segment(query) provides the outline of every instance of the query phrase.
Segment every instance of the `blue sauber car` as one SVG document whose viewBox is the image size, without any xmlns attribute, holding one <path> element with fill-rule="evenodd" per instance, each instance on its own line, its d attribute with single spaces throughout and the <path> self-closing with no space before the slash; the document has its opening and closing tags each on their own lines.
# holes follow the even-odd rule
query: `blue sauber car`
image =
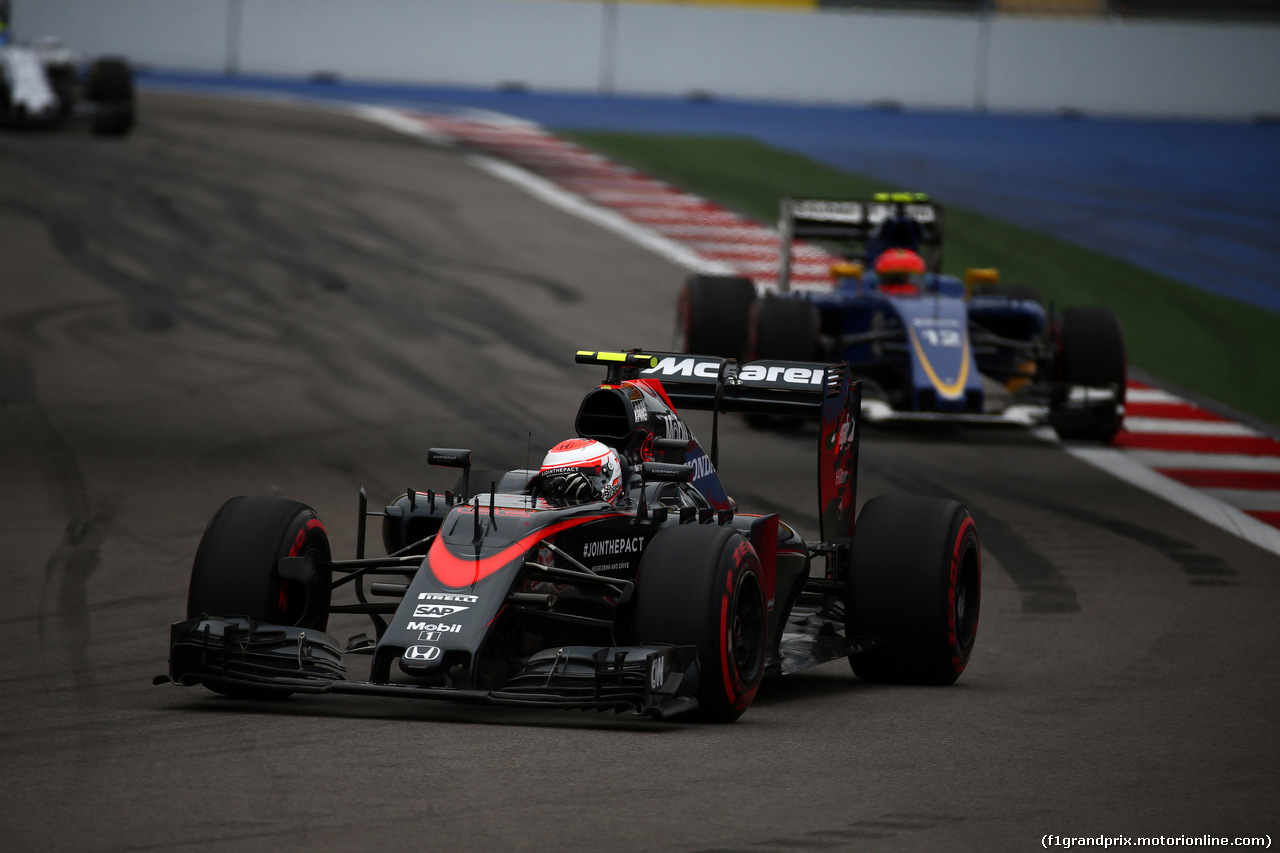
<svg viewBox="0 0 1280 853">
<path fill-rule="evenodd" d="M 1061 438 L 1108 441 L 1122 426 L 1126 369 L 1123 338 L 1115 313 L 1100 307 L 1074 307 L 1051 313 L 1034 287 L 1002 285 L 995 269 L 970 269 L 963 278 L 940 273 L 944 209 L 921 194 L 892 193 L 867 201 L 783 200 L 780 219 L 781 247 L 777 289 L 758 290 L 753 280 L 743 277 L 692 275 L 684 284 L 678 306 L 678 334 L 685 350 L 748 359 L 847 361 L 853 374 L 863 380 L 863 414 L 869 420 L 947 420 L 1052 425 Z M 826 288 L 791 289 L 792 257 L 797 240 L 813 240 L 839 251 L 846 260 L 831 264 L 833 283 Z"/>
</svg>

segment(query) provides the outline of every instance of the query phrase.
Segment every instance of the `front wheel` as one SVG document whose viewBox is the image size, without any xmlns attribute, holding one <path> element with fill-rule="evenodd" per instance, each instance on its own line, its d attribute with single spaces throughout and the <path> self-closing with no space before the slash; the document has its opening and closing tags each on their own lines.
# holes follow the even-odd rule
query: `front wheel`
<svg viewBox="0 0 1280 853">
<path fill-rule="evenodd" d="M 716 723 L 732 722 L 744 713 L 754 698 L 764 672 L 767 626 L 761 566 L 753 546 L 730 527 L 688 525 L 663 529 L 654 538 L 644 556 L 638 571 L 633 619 L 635 642 L 696 646 L 698 650 L 698 709 L 689 718 Z"/>
<path fill-rule="evenodd" d="M 981 560 L 976 526 L 967 509 L 956 501 L 914 496 L 879 496 L 867 502 L 856 522 L 846 603 L 847 635 L 872 639 L 878 644 L 849 658 L 852 669 L 859 678 L 867 681 L 942 685 L 954 683 L 966 667 L 975 643 L 981 596 Z"/>
<path fill-rule="evenodd" d="M 1065 440 L 1109 441 L 1122 426 L 1126 381 L 1126 361 L 1122 330 L 1118 319 L 1112 310 L 1101 307 L 1075 307 L 1063 310 L 1057 324 L 1056 387 L 1050 408 L 1050 422 L 1058 436 Z"/>
<path fill-rule="evenodd" d="M 247 618 L 270 624 L 324 630 L 327 624 L 331 593 L 330 570 L 317 566 L 309 579 L 302 580 L 281 576 L 279 565 L 282 558 L 310 556 L 314 563 L 329 563 L 331 556 L 326 530 L 314 511 L 304 504 L 275 497 L 245 496 L 229 499 L 211 519 L 197 549 L 192 568 L 187 611 L 188 620 L 203 616 Z M 238 698 L 270 698 L 288 696 L 288 691 L 205 681 L 208 688 Z"/>
<path fill-rule="evenodd" d="M 122 135 L 128 133 L 134 122 L 134 83 L 132 70 L 122 58 L 102 58 L 93 62 L 86 73 L 84 88 L 85 98 L 94 104 L 93 132 L 102 135 Z"/>
</svg>

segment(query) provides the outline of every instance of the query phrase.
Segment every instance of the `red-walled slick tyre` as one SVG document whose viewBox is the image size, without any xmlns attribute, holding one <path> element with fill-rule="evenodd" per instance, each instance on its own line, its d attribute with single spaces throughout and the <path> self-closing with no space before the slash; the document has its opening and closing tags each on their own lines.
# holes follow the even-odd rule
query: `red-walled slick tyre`
<svg viewBox="0 0 1280 853">
<path fill-rule="evenodd" d="M 315 511 L 302 503 L 273 497 L 243 496 L 229 499 L 211 519 L 198 547 L 191 571 L 187 617 L 246 617 L 257 622 L 322 630 L 326 629 L 331 595 L 330 571 L 319 568 L 308 582 L 280 576 L 279 561 L 287 557 L 311 556 L 316 562 L 327 563 L 331 558 L 327 534 Z M 270 698 L 288 696 L 287 690 L 206 683 L 214 691 L 241 698 Z"/>
<path fill-rule="evenodd" d="M 851 636 L 874 638 L 878 645 L 849 659 L 856 676 L 867 681 L 943 685 L 955 682 L 967 665 L 976 639 L 981 593 L 981 559 L 976 527 L 967 509 L 956 501 L 914 496 L 879 496 L 867 502 L 856 522 L 846 608 L 849 619 L 847 633 Z"/>
<path fill-rule="evenodd" d="M 716 723 L 732 722 L 745 712 L 756 695 L 764 670 L 767 627 L 762 575 L 758 557 L 748 541 L 731 528 L 705 525 L 688 525 L 660 530 L 651 543 L 638 570 L 633 623 L 636 642 L 697 646 L 699 658 L 698 709 L 687 718 Z"/>
</svg>

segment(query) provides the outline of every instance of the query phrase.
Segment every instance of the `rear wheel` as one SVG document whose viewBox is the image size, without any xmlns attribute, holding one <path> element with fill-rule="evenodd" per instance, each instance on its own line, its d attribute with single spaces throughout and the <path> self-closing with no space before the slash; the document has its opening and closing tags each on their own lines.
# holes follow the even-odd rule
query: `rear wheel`
<svg viewBox="0 0 1280 853">
<path fill-rule="evenodd" d="M 95 133 L 105 135 L 123 135 L 131 129 L 134 121 L 134 84 L 132 71 L 124 60 L 115 58 L 103 58 L 94 62 L 87 70 L 84 89 L 86 100 L 96 104 L 92 127 Z"/>
<path fill-rule="evenodd" d="M 770 294 L 756 302 L 751 313 L 748 361 L 762 360 L 809 361 L 820 360 L 819 347 L 820 318 L 816 306 L 809 300 Z M 804 423 L 804 419 L 753 414 L 746 417 L 747 423 L 756 428 L 787 431 L 799 429 Z"/>
<path fill-rule="evenodd" d="M 767 625 L 761 569 L 757 555 L 745 538 L 729 527 L 690 525 L 661 529 L 647 549 L 638 572 L 633 618 L 635 642 L 697 646 L 699 662 L 698 709 L 689 718 L 718 723 L 731 722 L 743 714 L 755 697 L 764 671 Z"/>
<path fill-rule="evenodd" d="M 188 620 L 202 616 L 241 617 L 271 624 L 324 630 L 327 624 L 331 592 L 331 571 L 317 568 L 309 581 L 280 576 L 279 561 L 287 557 L 311 556 L 315 562 L 327 563 L 331 558 L 327 534 L 315 512 L 304 504 L 275 497 L 243 496 L 227 500 L 210 521 L 198 547 L 192 568 L 187 613 Z M 288 696 L 287 690 L 206 683 L 213 691 L 240 698 L 267 698 Z"/>
<path fill-rule="evenodd" d="M 756 302 L 752 314 L 750 344 L 750 360 L 766 359 L 774 360 L 812 361 L 819 356 L 820 317 L 816 306 L 807 299 L 770 295 Z"/>
<path fill-rule="evenodd" d="M 973 519 L 962 505 L 954 501 L 914 496 L 879 496 L 867 502 L 856 522 L 846 606 L 849 622 L 846 634 L 876 639 L 878 646 L 850 657 L 851 668 L 859 678 L 867 681 L 943 685 L 953 683 L 965 669 L 975 642 L 981 595 L 980 549 Z"/>
<path fill-rule="evenodd" d="M 681 289 L 677 307 L 677 347 L 684 352 L 742 360 L 746 352 L 751 309 L 756 299 L 756 289 L 752 279 L 736 276 L 690 275 Z"/>
<path fill-rule="evenodd" d="M 1058 322 L 1056 376 L 1058 387 L 1051 404 L 1050 421 L 1059 438 L 1098 441 L 1109 441 L 1121 427 L 1126 383 L 1126 360 L 1121 326 L 1113 310 L 1101 307 L 1075 307 L 1063 310 Z M 1099 398 L 1095 402 L 1089 399 L 1091 393 Z"/>
</svg>

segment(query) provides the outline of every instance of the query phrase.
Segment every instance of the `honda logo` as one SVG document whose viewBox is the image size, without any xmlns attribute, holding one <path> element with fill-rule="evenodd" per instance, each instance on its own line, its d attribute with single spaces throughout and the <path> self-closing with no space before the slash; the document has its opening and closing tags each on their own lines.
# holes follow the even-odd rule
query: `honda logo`
<svg viewBox="0 0 1280 853">
<path fill-rule="evenodd" d="M 431 662 L 436 660 L 441 657 L 442 652 L 440 648 L 436 646 L 415 645 L 406 649 L 403 656 L 406 661 L 421 662 Z"/>
</svg>

